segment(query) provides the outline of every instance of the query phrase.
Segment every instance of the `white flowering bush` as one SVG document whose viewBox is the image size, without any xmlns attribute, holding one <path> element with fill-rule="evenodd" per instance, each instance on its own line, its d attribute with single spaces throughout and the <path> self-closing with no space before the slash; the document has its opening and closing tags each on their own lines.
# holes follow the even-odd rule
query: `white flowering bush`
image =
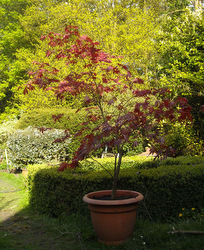
<svg viewBox="0 0 204 250">
<path fill-rule="evenodd" d="M 8 154 L 11 164 L 15 167 L 21 167 L 30 164 L 39 164 L 47 162 L 52 163 L 52 162 L 63 161 L 67 160 L 69 157 L 69 147 L 70 139 L 63 142 L 55 142 L 56 139 L 64 136 L 64 131 L 62 130 L 53 129 L 49 130 L 45 130 L 43 133 L 39 130 L 31 127 L 29 127 L 23 130 L 16 130 L 15 133 L 10 134 L 7 141 Z"/>
</svg>

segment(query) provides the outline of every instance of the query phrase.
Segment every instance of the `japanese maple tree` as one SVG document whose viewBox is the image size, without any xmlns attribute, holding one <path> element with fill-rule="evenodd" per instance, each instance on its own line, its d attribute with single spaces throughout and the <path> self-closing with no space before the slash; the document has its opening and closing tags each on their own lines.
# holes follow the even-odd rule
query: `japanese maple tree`
<svg viewBox="0 0 204 250">
<path fill-rule="evenodd" d="M 76 168 L 82 160 L 89 156 L 96 150 L 107 147 L 112 150 L 115 156 L 114 169 L 113 173 L 112 198 L 115 199 L 117 185 L 122 159 L 124 145 L 134 138 L 133 147 L 138 145 L 137 139 L 142 131 L 148 139 L 160 145 L 160 147 L 152 147 L 150 153 L 156 152 L 158 157 L 165 155 L 171 155 L 175 152 L 173 148 L 169 148 L 165 145 L 165 141 L 162 137 L 159 129 L 161 121 L 172 122 L 179 121 L 181 122 L 192 119 L 190 114 L 191 108 L 188 104 L 186 99 L 180 97 L 175 100 L 168 99 L 169 91 L 166 89 L 146 89 L 142 78 L 133 78 L 127 66 L 121 63 L 123 59 L 115 57 L 101 50 L 98 43 L 85 35 L 81 36 L 77 27 L 73 26 L 67 26 L 64 34 L 57 34 L 51 33 L 46 36 L 42 36 L 42 40 L 47 39 L 50 48 L 47 52 L 46 57 L 50 57 L 54 60 L 61 60 L 66 65 L 67 73 L 61 73 L 62 70 L 52 66 L 48 63 L 37 63 L 37 70 L 30 72 L 30 80 L 24 90 L 24 94 L 38 86 L 45 91 L 52 90 L 56 98 L 64 99 L 68 93 L 77 98 L 84 98 L 84 107 L 86 107 L 87 113 L 81 128 L 74 136 L 80 140 L 80 144 L 71 161 L 60 165 L 59 172 L 67 168 Z M 57 139 L 59 141 L 64 140 L 70 136 L 70 132 L 66 131 L 66 137 Z M 54 117 L 55 121 L 61 118 L 62 114 Z"/>
</svg>

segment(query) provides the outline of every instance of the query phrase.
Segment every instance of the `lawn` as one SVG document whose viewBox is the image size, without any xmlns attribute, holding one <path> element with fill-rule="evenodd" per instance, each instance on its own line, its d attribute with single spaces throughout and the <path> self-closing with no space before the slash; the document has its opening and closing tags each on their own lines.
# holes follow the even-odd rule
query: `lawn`
<svg viewBox="0 0 204 250">
<path fill-rule="evenodd" d="M 139 249 L 160 250 L 167 249 L 175 250 L 179 249 L 188 250 L 197 250 L 204 249 L 204 234 L 172 234 L 173 227 L 175 230 L 204 231 L 204 220 L 203 216 L 187 218 L 179 217 L 166 223 L 144 220 L 138 216 L 138 218 L 132 239 L 120 246 L 108 246 L 98 243 L 89 217 L 84 217 L 83 215 L 77 214 L 61 218 L 51 218 L 45 215 L 38 215 L 28 208 L 28 198 L 25 178 L 20 174 L 9 174 L 5 172 L 0 172 L 0 198 L 1 202 L 0 209 L 0 218 L 1 222 L 0 233 L 0 249 L 4 250 L 17 249 L 35 250 L 48 249 L 59 250 L 70 249 L 74 250 L 83 249 L 91 250 L 106 249 L 121 249 L 128 250 Z"/>
</svg>

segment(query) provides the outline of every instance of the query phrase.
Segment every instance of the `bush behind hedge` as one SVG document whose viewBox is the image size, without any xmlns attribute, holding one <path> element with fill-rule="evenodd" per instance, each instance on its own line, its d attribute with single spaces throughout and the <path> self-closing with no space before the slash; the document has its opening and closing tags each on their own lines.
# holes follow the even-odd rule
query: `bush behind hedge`
<svg viewBox="0 0 204 250">
<path fill-rule="evenodd" d="M 17 167 L 22 167 L 29 164 L 37 164 L 45 162 L 60 161 L 66 161 L 69 157 L 69 146 L 70 140 L 67 140 L 61 143 L 53 143 L 58 138 L 64 136 L 64 131 L 55 129 L 51 130 L 47 130 L 42 133 L 40 130 L 30 127 L 26 129 L 22 130 L 16 130 L 15 133 L 10 134 L 7 141 L 8 155 L 9 161 L 10 159 L 11 164 Z"/>
<path fill-rule="evenodd" d="M 135 190 L 140 192 L 145 196 L 144 201 L 141 201 L 139 215 L 149 219 L 158 220 L 166 220 L 172 217 L 177 217 L 181 208 L 190 208 L 194 207 L 199 208 L 204 208 L 204 166 L 202 157 L 190 157 L 195 159 L 196 164 L 170 165 L 170 158 L 166 164 L 161 164 L 155 168 L 129 167 L 122 168 L 118 187 L 121 189 Z M 34 166 L 29 166 L 29 173 L 28 180 L 30 203 L 33 209 L 41 213 L 45 213 L 54 216 L 60 216 L 65 214 L 78 213 L 88 214 L 87 205 L 83 203 L 82 198 L 86 193 L 94 191 L 111 189 L 112 185 L 110 175 L 104 170 L 96 171 L 80 169 L 73 171 L 67 171 L 60 173 L 57 172 L 57 167 L 48 167 L 45 165 L 36 165 Z"/>
<path fill-rule="evenodd" d="M 83 119 L 87 112 L 82 110 L 76 113 L 76 109 L 64 108 L 55 108 L 51 109 L 45 108 L 47 109 L 40 109 L 30 110 L 22 114 L 22 115 L 18 122 L 17 127 L 19 129 L 24 129 L 30 126 L 35 127 L 44 127 L 58 129 L 69 129 L 71 133 L 75 133 L 79 128 L 80 124 L 84 121 Z M 60 114 L 64 114 L 60 120 L 55 122 L 53 118 L 52 119 L 52 115 L 58 115 Z"/>
</svg>

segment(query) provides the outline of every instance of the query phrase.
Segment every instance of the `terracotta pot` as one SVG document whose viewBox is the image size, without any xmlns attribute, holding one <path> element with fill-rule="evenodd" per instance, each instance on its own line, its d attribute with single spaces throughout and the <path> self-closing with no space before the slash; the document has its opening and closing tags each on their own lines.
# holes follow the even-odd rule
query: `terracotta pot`
<svg viewBox="0 0 204 250">
<path fill-rule="evenodd" d="M 134 191 L 124 190 L 117 190 L 116 197 L 126 196 L 131 198 L 112 200 L 106 200 L 98 199 L 99 197 L 104 196 L 111 195 L 112 190 L 106 190 L 102 191 L 93 192 L 88 194 L 83 197 L 83 201 L 87 203 L 91 213 L 92 222 L 99 242 L 102 242 L 108 245 L 117 245 L 121 244 L 132 237 L 135 225 L 138 203 L 140 201 L 144 199 L 143 195 L 139 193 Z"/>
</svg>

